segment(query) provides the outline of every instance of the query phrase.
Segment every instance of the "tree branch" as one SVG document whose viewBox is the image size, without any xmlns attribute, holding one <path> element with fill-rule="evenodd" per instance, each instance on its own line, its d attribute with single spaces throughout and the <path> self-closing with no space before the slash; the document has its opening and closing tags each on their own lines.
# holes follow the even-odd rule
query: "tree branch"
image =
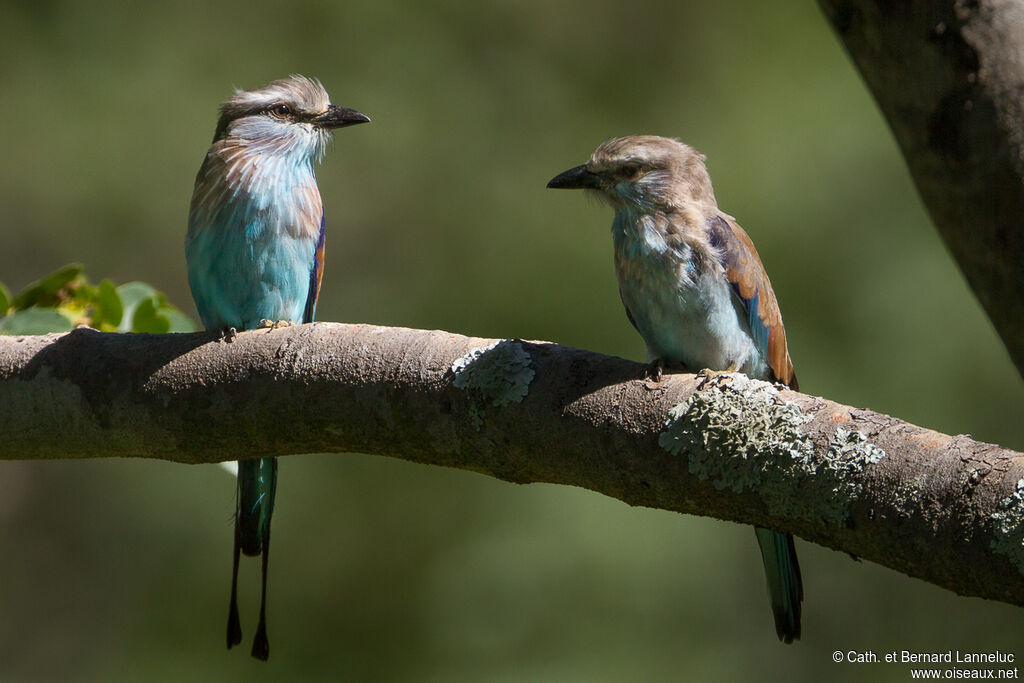
<svg viewBox="0 0 1024 683">
<path fill-rule="evenodd" d="M 106 334 L 83 328 L 61 335 L 0 338 L 0 459 L 125 456 L 197 463 L 313 452 L 363 452 L 476 471 L 512 482 L 548 482 L 581 486 L 629 503 L 775 528 L 876 562 L 960 593 L 1024 605 L 1024 459 L 1021 454 L 960 436 L 947 436 L 884 416 L 733 375 L 714 379 L 686 374 L 668 375 L 659 383 L 646 380 L 642 364 L 543 342 L 495 341 L 436 331 L 320 323 L 283 329 L 245 332 L 229 343 L 209 333 L 158 335 Z"/>
<path fill-rule="evenodd" d="M 889 123 L 930 216 L 1004 342 L 1019 372 L 1024 375 L 1024 256 L 1024 232 L 1020 227 L 1024 209 L 1024 96 L 1024 5 L 1010 0 L 914 0 L 908 3 L 885 0 L 818 0 L 821 7 L 844 44 Z"/>
</svg>

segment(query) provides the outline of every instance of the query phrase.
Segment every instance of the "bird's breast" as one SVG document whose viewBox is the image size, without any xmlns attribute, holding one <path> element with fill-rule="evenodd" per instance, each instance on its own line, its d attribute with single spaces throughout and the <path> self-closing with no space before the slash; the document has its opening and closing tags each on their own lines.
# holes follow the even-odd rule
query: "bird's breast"
<svg viewBox="0 0 1024 683">
<path fill-rule="evenodd" d="M 662 239 L 661 243 L 638 230 L 631 235 L 625 233 L 615 235 L 615 265 L 621 296 L 652 356 L 683 364 L 694 371 L 706 368 L 720 370 L 736 365 L 743 371 L 756 377 L 764 374 L 764 363 L 736 306 L 723 270 L 716 261 L 696 256 L 694 246 L 684 240 Z"/>
<path fill-rule="evenodd" d="M 310 280 L 323 213 L 320 197 L 312 172 L 304 173 L 262 157 L 247 168 L 236 168 L 214 162 L 197 178 L 186 245 L 189 279 L 201 318 L 208 328 L 232 326 L 246 328 L 256 327 L 261 319 L 301 322 L 310 290 Z"/>
</svg>

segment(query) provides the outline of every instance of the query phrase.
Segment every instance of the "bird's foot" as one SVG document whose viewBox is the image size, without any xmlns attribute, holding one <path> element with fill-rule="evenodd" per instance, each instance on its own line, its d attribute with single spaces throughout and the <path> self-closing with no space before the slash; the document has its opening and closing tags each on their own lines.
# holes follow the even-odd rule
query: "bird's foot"
<svg viewBox="0 0 1024 683">
<path fill-rule="evenodd" d="M 728 379 L 730 375 L 738 371 L 737 365 L 734 363 L 724 370 L 714 370 L 706 368 L 699 371 L 697 375 L 700 381 L 697 388 L 698 391 L 703 389 L 709 382 L 720 382 L 724 379 Z"/>
<path fill-rule="evenodd" d="M 664 373 L 665 365 L 665 361 L 661 358 L 657 358 L 649 363 L 646 368 L 645 374 L 645 378 L 650 381 L 657 383 L 661 381 Z"/>
<path fill-rule="evenodd" d="M 673 372 L 689 372 L 685 364 L 666 360 L 662 357 L 649 362 L 646 368 L 644 376 L 649 383 L 657 384 L 661 382 L 666 371 Z"/>
<path fill-rule="evenodd" d="M 263 328 L 276 330 L 281 328 L 293 326 L 293 322 L 286 320 L 280 320 L 260 319 L 260 326 Z"/>
<path fill-rule="evenodd" d="M 221 329 L 221 335 L 219 339 L 227 343 L 233 343 L 237 337 L 238 332 L 236 328 L 232 326 Z"/>
</svg>

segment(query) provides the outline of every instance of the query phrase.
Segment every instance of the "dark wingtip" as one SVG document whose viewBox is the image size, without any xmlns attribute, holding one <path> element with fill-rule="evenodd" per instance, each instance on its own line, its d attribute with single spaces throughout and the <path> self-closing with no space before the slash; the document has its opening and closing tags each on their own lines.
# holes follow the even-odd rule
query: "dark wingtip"
<svg viewBox="0 0 1024 683">
<path fill-rule="evenodd" d="M 261 600 L 257 630 L 255 636 L 251 653 L 253 657 L 265 662 L 269 656 L 269 644 L 266 625 L 266 607 L 267 581 L 269 554 L 269 541 L 270 531 L 268 525 L 264 530 L 262 542 L 263 548 L 261 578 Z M 276 470 L 276 459 L 274 465 Z"/>
<path fill-rule="evenodd" d="M 258 627 L 251 652 L 252 657 L 262 661 L 267 661 L 269 657 L 269 643 L 266 631 L 265 623 L 261 621 Z"/>
<path fill-rule="evenodd" d="M 240 644 L 242 636 L 237 600 L 237 580 L 239 567 L 240 545 L 238 523 L 236 519 L 236 528 L 233 555 L 233 564 L 231 593 L 229 609 L 229 615 L 227 627 L 227 648 L 230 649 L 234 646 Z"/>
<path fill-rule="evenodd" d="M 793 644 L 795 640 L 799 640 L 801 635 L 801 627 L 799 614 L 795 615 L 795 620 L 790 620 L 790 615 L 775 613 L 775 620 L 776 629 L 779 640 L 785 644 Z"/>
<path fill-rule="evenodd" d="M 801 638 L 801 629 L 803 592 L 802 579 L 793 536 L 786 533 L 782 538 L 785 544 L 783 551 L 780 555 L 789 575 L 789 581 L 788 609 L 781 610 L 774 613 L 777 635 L 783 643 L 790 644 Z"/>
<path fill-rule="evenodd" d="M 233 600 L 230 608 L 227 629 L 227 648 L 230 649 L 234 646 L 240 644 L 242 637 L 240 622 L 236 601 Z"/>
<path fill-rule="evenodd" d="M 780 641 L 786 644 L 791 644 L 801 636 L 801 605 L 803 598 L 802 578 L 792 535 L 761 528 L 754 528 L 764 563 L 768 593 L 777 634 Z"/>
</svg>

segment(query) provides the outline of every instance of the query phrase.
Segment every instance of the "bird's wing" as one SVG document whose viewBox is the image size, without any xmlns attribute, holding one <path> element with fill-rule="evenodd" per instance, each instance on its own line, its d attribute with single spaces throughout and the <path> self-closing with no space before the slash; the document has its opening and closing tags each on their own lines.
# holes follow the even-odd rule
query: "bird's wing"
<svg viewBox="0 0 1024 683">
<path fill-rule="evenodd" d="M 313 322 L 324 269 L 326 226 L 326 213 L 322 212 L 320 228 L 315 250 L 313 262 L 310 273 L 309 291 L 303 317 L 303 323 L 309 323 Z"/>
<path fill-rule="evenodd" d="M 747 320 L 752 335 L 774 375 L 776 380 L 796 390 L 798 386 L 794 368 L 789 356 L 781 313 L 768 277 L 751 239 L 732 217 L 720 213 L 709 220 L 708 227 L 711 244 L 719 251 L 726 276 L 732 287 L 734 294 L 747 314 Z"/>
<path fill-rule="evenodd" d="M 622 302 L 628 319 L 631 325 L 639 332 L 639 328 L 636 323 L 635 319 L 629 307 L 626 303 L 625 299 L 622 295 L 622 290 L 620 285 L 619 291 L 620 295 L 620 299 Z"/>
</svg>

